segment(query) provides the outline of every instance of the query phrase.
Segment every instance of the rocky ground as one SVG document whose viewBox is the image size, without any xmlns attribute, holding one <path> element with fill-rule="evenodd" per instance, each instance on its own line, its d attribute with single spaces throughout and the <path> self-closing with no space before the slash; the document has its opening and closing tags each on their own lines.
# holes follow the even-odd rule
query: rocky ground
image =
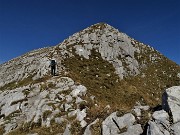
<svg viewBox="0 0 180 135">
<path fill-rule="evenodd" d="M 152 135 L 171 135 L 169 134 L 180 135 L 180 86 L 176 86 L 166 89 L 163 95 L 162 106 L 151 111 L 149 106 L 143 106 L 137 102 L 133 109 L 127 113 L 123 113 L 120 111 L 110 113 L 110 115 L 103 119 L 100 116 L 90 123 L 91 119 L 88 115 L 90 108 L 88 108 L 88 103 L 91 102 L 98 108 L 99 104 L 95 104 L 96 102 L 95 96 L 91 95 L 87 95 L 87 88 L 84 86 L 79 84 L 75 84 L 73 80 L 69 78 L 65 77 L 59 78 L 54 77 L 54 78 L 43 83 L 39 83 L 30 85 L 12 90 L 8 90 L 0 93 L 1 119 L 0 123 L 4 128 L 4 134 L 23 134 L 61 134 L 65 135 L 74 134 L 80 133 L 86 135 L 96 134 L 111 135 L 139 135 L 143 134 Z M 104 112 L 109 113 L 112 108 L 108 105 L 104 108 Z M 39 130 L 41 126 L 46 128 L 46 130 L 43 129 Z M 55 129 L 52 125 L 55 125 Z M 47 132 L 47 128 L 49 131 Z"/>
<path fill-rule="evenodd" d="M 87 28 L 79 32 L 74 34 L 56 46 L 35 50 L 25 54 L 6 63 L 0 65 L 0 134 L 15 135 L 67 135 L 71 134 L 76 135 L 114 135 L 118 134 L 123 135 L 176 135 L 180 134 L 180 74 L 180 67 L 176 64 L 168 59 L 151 47 L 139 42 L 105 23 L 98 23 Z M 56 76 L 50 76 L 49 59 L 56 59 L 57 63 L 57 69 Z"/>
</svg>

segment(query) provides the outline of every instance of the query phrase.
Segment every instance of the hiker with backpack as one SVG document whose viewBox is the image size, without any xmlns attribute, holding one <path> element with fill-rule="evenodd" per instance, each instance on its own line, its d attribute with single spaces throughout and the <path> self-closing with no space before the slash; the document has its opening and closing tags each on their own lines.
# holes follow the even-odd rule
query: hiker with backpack
<svg viewBox="0 0 180 135">
<path fill-rule="evenodd" d="M 51 71 L 51 75 L 54 76 L 56 75 L 56 66 L 57 64 L 55 60 L 53 58 L 50 62 Z"/>
</svg>

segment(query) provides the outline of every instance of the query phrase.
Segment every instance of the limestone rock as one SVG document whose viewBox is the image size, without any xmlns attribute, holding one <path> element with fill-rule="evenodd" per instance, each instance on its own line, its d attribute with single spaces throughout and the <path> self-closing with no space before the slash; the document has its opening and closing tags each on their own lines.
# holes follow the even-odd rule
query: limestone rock
<svg viewBox="0 0 180 135">
<path fill-rule="evenodd" d="M 148 122 L 149 125 L 147 131 L 147 135 L 170 135 L 170 128 L 169 117 L 168 113 L 163 110 L 159 110 L 161 111 L 155 111 L 152 116 L 153 120 Z"/>
<path fill-rule="evenodd" d="M 136 125 L 129 126 L 126 132 L 118 134 L 121 135 L 141 135 L 142 131 L 143 132 L 142 128 L 140 124 L 136 124 Z"/>
<path fill-rule="evenodd" d="M 117 112 L 115 112 L 113 113 L 104 120 L 106 121 L 103 121 L 102 126 L 102 131 L 103 135 L 115 135 L 120 134 L 123 129 L 123 128 L 127 128 L 127 132 L 126 130 L 123 134 L 128 134 L 130 133 L 134 135 L 140 135 L 143 131 L 140 125 L 133 125 L 135 121 L 135 117 L 130 113 L 125 114 L 124 116 L 120 117 L 117 116 Z"/>
<path fill-rule="evenodd" d="M 171 87 L 167 89 L 166 90 L 163 95 L 163 99 L 162 103 L 163 109 L 167 111 L 168 112 L 172 113 L 173 121 L 175 123 L 180 121 L 180 86 L 174 86 L 172 87 Z"/>
<path fill-rule="evenodd" d="M 147 131 L 147 135 L 170 135 L 170 133 L 166 130 L 162 128 L 164 127 L 162 127 L 156 123 L 151 121 L 148 122 L 149 125 Z"/>
<path fill-rule="evenodd" d="M 163 110 L 159 110 L 161 111 L 155 111 L 152 116 L 152 117 L 157 123 L 162 124 L 167 127 L 169 127 L 169 123 L 170 125 L 169 121 L 169 117 L 168 113 Z"/>
<path fill-rule="evenodd" d="M 80 95 L 80 96 L 85 95 L 87 90 L 85 86 L 80 85 L 76 87 L 71 93 L 72 97 L 76 97 Z"/>
<path fill-rule="evenodd" d="M 1 115 L 5 114 L 3 115 L 7 116 L 12 113 L 20 109 L 20 102 L 24 100 L 25 100 L 25 96 L 22 92 L 23 88 L 19 88 L 11 91 L 5 91 L 0 94 L 0 101 L 1 111 Z"/>
<path fill-rule="evenodd" d="M 86 94 L 86 87 L 82 85 L 75 85 L 73 80 L 67 77 L 62 77 L 64 78 L 55 78 L 48 80 L 44 83 L 38 83 L 18 88 L 17 88 L 13 90 L 7 90 L 3 92 L 0 92 L 0 96 L 1 116 L 0 124 L 3 125 L 6 132 L 7 133 L 21 126 L 25 123 L 37 123 L 41 125 L 42 126 L 49 127 L 51 126 L 51 122 L 54 118 L 54 122 L 57 123 L 61 124 L 63 122 L 67 122 L 66 114 L 65 116 L 57 117 L 58 118 L 54 117 L 62 111 L 66 112 L 72 111 L 72 112 L 68 113 L 68 115 L 74 115 L 73 116 L 77 114 L 77 118 L 76 119 L 81 122 L 80 123 L 81 127 L 85 127 L 87 124 L 85 120 L 84 119 L 86 116 L 86 109 L 80 110 L 78 108 L 78 104 L 82 101 L 86 101 L 80 98 Z M 60 84 L 55 86 L 59 86 L 52 89 L 42 89 L 42 85 L 47 85 L 50 83 L 51 85 L 58 84 Z M 70 126 L 67 126 L 65 131 L 64 134 L 70 134 L 69 130 Z M 67 90 L 70 91 L 69 94 L 59 94 L 62 92 Z M 72 98 L 71 94 L 71 92 L 75 92 L 72 95 L 76 95 L 76 98 Z M 62 106 L 63 110 L 60 110 L 59 106 Z M 6 117 L 8 117 L 9 121 L 6 121 Z M 73 111 L 71 110 L 75 110 L 73 114 L 72 113 Z M 65 103 L 63 102 L 66 101 Z"/>
</svg>

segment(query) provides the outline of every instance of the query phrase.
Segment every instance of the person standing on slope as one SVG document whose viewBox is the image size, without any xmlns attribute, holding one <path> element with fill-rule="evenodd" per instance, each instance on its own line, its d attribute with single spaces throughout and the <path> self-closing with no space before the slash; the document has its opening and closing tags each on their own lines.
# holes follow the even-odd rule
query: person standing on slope
<svg viewBox="0 0 180 135">
<path fill-rule="evenodd" d="M 56 75 L 56 66 L 57 64 L 55 60 L 53 58 L 50 62 L 51 71 L 51 75 L 54 76 Z"/>
</svg>

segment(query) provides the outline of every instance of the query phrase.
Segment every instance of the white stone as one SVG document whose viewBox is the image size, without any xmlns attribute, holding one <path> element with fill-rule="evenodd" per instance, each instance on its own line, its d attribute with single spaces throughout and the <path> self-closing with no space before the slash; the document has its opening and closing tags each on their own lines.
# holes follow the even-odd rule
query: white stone
<svg viewBox="0 0 180 135">
<path fill-rule="evenodd" d="M 102 124 L 103 135 L 114 135 L 118 133 L 119 132 L 119 128 L 121 129 L 125 127 L 127 127 L 127 128 L 133 125 L 135 121 L 135 117 L 130 113 L 128 113 L 121 117 L 117 117 L 116 113 L 118 112 L 114 112 L 103 121 Z M 117 126 L 118 124 L 118 128 Z"/>
<path fill-rule="evenodd" d="M 80 123 L 81 127 L 84 128 L 87 124 L 88 123 L 84 120 L 83 119 Z"/>
<path fill-rule="evenodd" d="M 161 132 L 161 131 L 155 122 L 149 121 L 148 125 L 149 124 L 147 131 L 147 135 L 163 135 L 165 134 Z"/>
<path fill-rule="evenodd" d="M 138 108 L 134 108 L 136 109 L 133 109 L 136 114 L 137 117 L 141 116 L 141 110 Z"/>
<path fill-rule="evenodd" d="M 161 111 L 155 111 L 152 116 L 154 120 L 155 119 L 158 123 L 162 123 L 166 125 L 169 125 L 169 116 L 167 112 L 163 110 L 159 110 Z"/>
<path fill-rule="evenodd" d="M 69 95 L 67 95 L 66 98 L 67 103 L 73 102 L 72 101 L 72 97 Z"/>
<path fill-rule="evenodd" d="M 86 94 L 87 88 L 86 87 L 82 85 L 79 85 L 75 88 L 77 89 L 74 89 L 71 93 L 72 97 L 74 97 L 81 96 Z"/>
<path fill-rule="evenodd" d="M 123 133 L 118 134 L 120 135 L 141 135 L 143 132 L 142 128 L 140 124 L 136 124 L 138 125 L 133 125 L 128 127 L 127 131 Z"/>
<path fill-rule="evenodd" d="M 155 111 L 152 116 L 153 120 L 149 121 L 148 124 L 147 135 L 170 135 L 170 126 L 169 117 L 168 113 L 163 110 L 159 110 L 161 111 Z"/>
<path fill-rule="evenodd" d="M 72 117 L 76 115 L 77 114 L 77 110 L 79 109 L 72 111 L 68 113 L 68 117 Z"/>
<path fill-rule="evenodd" d="M 76 102 L 74 103 L 78 104 L 84 101 L 86 100 L 84 100 L 79 97 L 77 97 L 76 100 Z"/>
<path fill-rule="evenodd" d="M 58 124 L 60 124 L 66 120 L 63 118 L 57 117 L 56 119 L 55 117 L 55 122 Z"/>
<path fill-rule="evenodd" d="M 83 109 L 81 112 L 78 108 L 77 110 L 77 115 L 76 119 L 79 121 L 81 121 L 85 118 L 87 114 L 86 113 L 86 109 Z"/>
<path fill-rule="evenodd" d="M 177 77 L 180 78 L 180 73 L 179 74 L 178 72 Z"/>
</svg>

